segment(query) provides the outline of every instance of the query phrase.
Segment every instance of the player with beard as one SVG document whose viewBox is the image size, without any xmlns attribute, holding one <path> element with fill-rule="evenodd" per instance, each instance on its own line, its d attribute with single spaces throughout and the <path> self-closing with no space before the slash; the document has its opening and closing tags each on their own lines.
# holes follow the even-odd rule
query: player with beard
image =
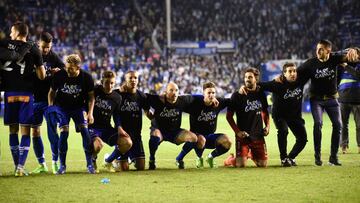
<svg viewBox="0 0 360 203">
<path fill-rule="evenodd" d="M 253 160 L 258 167 L 267 167 L 267 156 L 266 145 L 264 137 L 268 135 L 270 126 L 269 115 L 267 110 L 268 106 L 264 92 L 259 90 L 256 83 L 259 79 L 259 71 L 254 68 L 250 68 L 245 71 L 244 80 L 245 86 L 248 90 L 248 95 L 243 95 L 238 92 L 233 93 L 226 117 L 228 122 L 235 133 L 236 137 L 236 158 L 233 158 L 231 162 L 237 167 L 245 167 L 246 165 L 249 150 L 251 150 Z M 233 118 L 234 112 L 236 113 L 237 120 L 236 124 Z M 265 124 L 265 128 L 263 128 L 263 121 Z"/>
<path fill-rule="evenodd" d="M 305 81 L 311 80 L 310 91 L 310 100 L 311 110 L 314 122 L 313 133 L 314 138 L 315 164 L 318 166 L 322 166 L 321 153 L 322 127 L 323 123 L 322 116 L 325 110 L 330 118 L 332 124 L 331 147 L 329 161 L 329 165 L 342 166 L 338 159 L 338 151 L 342 126 L 339 103 L 338 100 L 337 77 L 337 66 L 344 62 L 354 62 L 358 59 L 358 55 L 356 49 L 349 49 L 346 55 L 336 55 L 331 53 L 332 47 L 332 43 L 327 40 L 321 40 L 317 43 L 316 50 L 316 56 L 304 62 L 297 70 L 299 79 Z"/>
<path fill-rule="evenodd" d="M 217 120 L 219 112 L 228 106 L 230 99 L 216 98 L 216 86 L 213 82 L 208 82 L 203 84 L 203 96 L 197 96 L 193 98 L 193 102 L 186 107 L 184 111 L 190 114 L 190 131 L 196 134 L 198 139 L 196 146 L 192 146 L 193 143 L 189 142 L 185 143 L 182 150 L 176 159 L 179 162 L 183 161 L 184 157 L 193 147 L 197 155 L 196 167 L 200 168 L 204 167 L 202 155 L 205 149 L 215 149 L 207 156 L 206 161 L 212 169 L 215 165 L 214 158 L 219 156 L 227 152 L 230 148 L 232 144 L 229 137 L 225 134 L 221 133 L 215 133 L 217 125 Z"/>
<path fill-rule="evenodd" d="M 71 117 L 74 121 L 76 126 L 79 126 L 83 142 L 83 146 L 85 154 L 88 172 L 92 174 L 96 173 L 96 172 L 92 163 L 91 144 L 88 128 L 88 123 L 91 124 L 94 122 L 93 113 L 94 104 L 95 100 L 94 95 L 94 83 L 91 75 L 80 68 L 81 60 L 79 56 L 75 54 L 67 56 L 65 60 L 65 69 L 58 72 L 54 75 L 48 95 L 49 108 L 55 108 L 60 119 L 59 128 L 60 126 L 59 150 L 60 166 L 56 174 L 66 174 L 66 158 L 68 146 L 67 141 L 69 134 L 69 124 Z"/>
<path fill-rule="evenodd" d="M 307 135 L 305 127 L 305 122 L 302 118 L 302 109 L 303 89 L 305 82 L 297 80 L 297 76 L 296 65 L 293 63 L 285 63 L 283 66 L 282 75 L 274 80 L 267 82 L 262 82 L 258 83 L 260 90 L 273 92 L 273 102 L 272 115 L 274 123 L 278 131 L 277 132 L 278 145 L 280 154 L 281 165 L 285 167 L 293 166 L 297 166 L 295 159 L 299 153 L 303 150 L 307 142 Z M 287 152 L 287 145 L 288 127 L 291 130 L 296 138 L 296 141 L 292 149 L 288 155 Z M 240 93 L 247 94 L 247 90 L 244 86 L 240 89 Z"/>
<path fill-rule="evenodd" d="M 147 100 L 150 105 L 154 110 L 154 118 L 151 123 L 151 134 L 149 142 L 150 157 L 149 158 L 149 170 L 156 170 L 155 158 L 155 154 L 161 142 L 164 140 L 172 143 L 178 145 L 185 142 L 191 142 L 192 146 L 196 145 L 197 140 L 197 136 L 190 131 L 181 128 L 182 114 L 184 108 L 192 102 L 192 95 L 183 96 L 179 96 L 179 88 L 175 83 L 171 82 L 167 86 L 164 100 L 163 102 L 161 96 L 147 94 Z M 177 162 L 178 168 L 180 169 L 184 169 L 184 162 Z"/>
<path fill-rule="evenodd" d="M 4 124 L 9 126 L 9 130 L 10 134 L 9 139 L 10 148 L 15 166 L 15 176 L 23 176 L 28 174 L 24 168 L 30 145 L 30 133 L 31 117 L 33 113 L 33 91 L 34 71 L 39 79 L 45 79 L 45 70 L 39 49 L 35 46 L 31 46 L 30 52 L 29 50 L 22 59 L 15 61 L 7 61 L 1 60 L 2 67 L 1 72 L 2 84 L 2 88 L 5 92 L 4 97 L 5 101 Z M 13 51 L 26 44 L 28 32 L 28 26 L 21 22 L 17 22 L 11 27 L 10 40 L 3 42 L 6 48 Z M 19 125 L 20 125 L 22 137 L 20 144 L 18 139 Z"/>
<path fill-rule="evenodd" d="M 148 118 L 152 116 L 149 110 L 150 107 L 146 101 L 146 97 L 144 93 L 138 90 L 138 85 L 139 75 L 137 71 L 128 71 L 125 75 L 125 84 L 119 89 L 114 91 L 119 93 L 122 97 L 122 101 L 120 109 L 121 123 L 124 130 L 131 138 L 133 144 L 129 151 L 126 154 L 119 156 L 120 154 L 116 148 L 111 155 L 105 159 L 105 164 L 106 168 L 110 168 L 110 164 L 116 157 L 120 170 L 124 171 L 129 169 L 128 157 L 134 164 L 134 165 L 137 170 L 145 170 L 145 155 L 143 146 L 141 133 L 142 127 L 142 109 Z"/>
<path fill-rule="evenodd" d="M 121 96 L 113 90 L 115 84 L 115 80 L 116 74 L 111 71 L 105 71 L 102 76 L 101 83 L 103 84 L 95 86 L 94 91 L 95 98 L 94 113 L 94 123 L 89 125 L 89 131 L 90 135 L 93 145 L 93 159 L 92 159 L 95 170 L 98 172 L 96 161 L 97 155 L 101 150 L 103 146 L 103 142 L 107 143 L 110 146 L 116 146 L 116 150 L 121 154 L 125 153 L 131 148 L 132 144 L 129 134 L 123 130 L 121 126 L 120 107 L 122 100 Z M 111 117 L 113 117 L 115 128 L 111 126 Z"/>
<path fill-rule="evenodd" d="M 48 94 L 50 87 L 51 81 L 53 77 L 54 73 L 64 68 L 64 64 L 57 54 L 52 51 L 52 44 L 53 38 L 50 33 L 45 32 L 41 34 L 38 44 L 43 60 L 46 71 L 46 79 L 44 80 L 35 79 L 34 84 L 35 84 L 34 93 L 34 113 L 32 119 L 32 130 L 33 148 L 39 164 L 39 166 L 34 170 L 31 173 L 35 174 L 47 172 L 48 170 L 45 162 L 44 151 L 44 146 L 42 141 L 40 131 L 40 127 L 43 121 L 43 117 L 45 117 L 47 125 L 47 130 L 48 138 L 50 142 L 52 154 L 52 171 L 55 175 L 58 169 L 58 143 L 59 137 L 57 131 L 57 125 L 58 121 L 56 111 L 52 108 L 48 108 Z"/>
</svg>

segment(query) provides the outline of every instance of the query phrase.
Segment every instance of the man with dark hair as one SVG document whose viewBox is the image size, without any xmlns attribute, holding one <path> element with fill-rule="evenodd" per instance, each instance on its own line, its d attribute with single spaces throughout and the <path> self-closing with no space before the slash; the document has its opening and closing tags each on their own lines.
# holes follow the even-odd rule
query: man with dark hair
<svg viewBox="0 0 360 203">
<path fill-rule="evenodd" d="M 151 120 L 150 106 L 146 100 L 146 95 L 138 89 L 139 75 L 140 74 L 136 71 L 131 70 L 125 73 L 125 83 L 119 90 L 115 90 L 122 96 L 122 102 L 120 110 L 121 122 L 123 129 L 131 138 L 133 144 L 128 153 L 124 154 L 119 157 L 119 152 L 115 149 L 111 155 L 105 159 L 105 165 L 108 169 L 110 164 L 115 158 L 119 159 L 117 161 L 119 167 L 116 168 L 124 171 L 129 169 L 128 157 L 133 162 L 136 169 L 139 170 L 145 170 L 145 154 L 142 139 L 141 133 L 142 127 L 142 110 L 144 110 L 146 116 Z"/>
<path fill-rule="evenodd" d="M 314 121 L 313 133 L 314 137 L 315 164 L 318 166 L 322 166 L 321 153 L 322 126 L 323 122 L 322 117 L 324 111 L 326 111 L 332 123 L 331 150 L 329 161 L 329 165 L 342 166 L 338 159 L 338 153 L 339 143 L 342 125 L 338 100 L 337 84 L 337 67 L 340 63 L 351 61 L 358 58 L 355 49 L 350 49 L 346 55 L 335 55 L 331 53 L 332 45 L 330 41 L 326 40 L 321 40 L 317 43 L 316 50 L 316 56 L 304 62 L 298 69 L 298 76 L 301 81 L 307 81 L 311 78 L 310 95 L 310 100 L 311 110 Z"/>
<path fill-rule="evenodd" d="M 297 80 L 296 64 L 287 62 L 283 66 L 282 75 L 278 78 L 272 81 L 258 83 L 258 85 L 261 90 L 273 92 L 273 102 L 272 115 L 274 123 L 277 129 L 277 136 L 281 162 L 281 165 L 285 167 L 293 166 L 297 166 L 295 159 L 300 152 L 304 149 L 307 141 L 307 135 L 305 127 L 305 122 L 302 118 L 302 107 L 303 89 L 305 82 Z M 290 128 L 296 138 L 296 141 L 292 149 L 288 155 L 287 150 L 287 142 L 288 128 Z M 246 88 L 241 87 L 240 91 L 246 94 Z"/>
<path fill-rule="evenodd" d="M 96 173 L 95 169 L 92 163 L 91 142 L 88 127 L 88 123 L 91 124 L 94 122 L 93 111 L 95 101 L 94 94 L 94 82 L 90 74 L 81 69 L 81 60 L 79 56 L 75 54 L 71 54 L 66 57 L 65 62 L 65 68 L 54 75 L 48 95 L 49 108 L 54 108 L 60 118 L 60 122 L 59 127 L 60 127 L 59 150 L 60 166 L 56 174 L 66 174 L 66 158 L 68 146 L 67 141 L 69 134 L 69 124 L 71 117 L 74 121 L 76 126 L 79 126 L 83 142 L 83 147 L 86 159 L 87 169 L 90 174 Z"/>
<path fill-rule="evenodd" d="M 267 167 L 267 154 L 266 145 L 264 137 L 268 135 L 270 126 L 269 115 L 267 110 L 268 106 L 264 92 L 259 90 L 256 83 L 259 81 L 259 71 L 254 68 L 250 68 L 245 71 L 244 79 L 245 85 L 248 91 L 248 95 L 244 95 L 237 92 L 233 93 L 226 117 L 236 136 L 236 158 L 231 161 L 235 167 L 245 167 L 250 149 L 251 151 L 253 160 L 258 167 Z M 234 112 L 236 113 L 237 120 L 236 124 L 233 118 Z M 265 128 L 263 128 L 263 121 L 265 124 Z"/>
<path fill-rule="evenodd" d="M 1 61 L 2 65 L 1 75 L 2 77 L 2 87 L 5 92 L 5 103 L 4 124 L 9 126 L 10 136 L 9 142 L 12 155 L 16 169 L 15 172 L 15 176 L 21 176 L 28 175 L 24 167 L 30 144 L 30 133 L 31 117 L 33 113 L 33 108 L 34 68 L 37 77 L 42 80 L 45 79 L 45 70 L 40 52 L 36 46 L 32 46 L 29 52 L 25 55 L 23 59 L 16 61 Z M 27 25 L 21 22 L 16 22 L 11 28 L 10 40 L 6 42 L 6 47 L 10 50 L 16 50 L 18 47 L 23 45 L 27 41 L 28 29 Z M 18 138 L 19 126 L 20 124 L 22 136 L 20 144 Z"/>
<path fill-rule="evenodd" d="M 48 108 L 48 94 L 53 76 L 56 72 L 64 68 L 64 64 L 60 58 L 51 50 L 52 46 L 52 35 L 46 32 L 43 32 L 40 37 L 40 39 L 38 42 L 38 46 L 42 55 L 43 60 L 46 71 L 46 79 L 44 80 L 35 79 L 34 84 L 35 84 L 34 95 L 34 113 L 32 119 L 32 133 L 33 145 L 34 151 L 38 161 L 39 165 L 32 173 L 36 174 L 46 172 L 48 171 L 45 161 L 44 154 L 44 148 L 40 133 L 40 127 L 42 123 L 44 116 L 47 124 L 47 130 L 48 138 L 50 142 L 52 154 L 52 171 L 55 175 L 58 169 L 58 143 L 59 137 L 57 133 L 57 125 L 58 121 L 56 112 L 54 112 L 52 108 Z"/>
<path fill-rule="evenodd" d="M 217 120 L 219 112 L 228 106 L 230 99 L 216 98 L 216 85 L 212 82 L 208 82 L 203 84 L 203 96 L 197 96 L 193 98 L 193 102 L 186 107 L 184 111 L 190 114 L 190 131 L 196 134 L 198 139 L 197 143 L 186 142 L 184 145 L 182 150 L 176 159 L 178 162 L 182 161 L 184 157 L 193 147 L 197 155 L 196 166 L 198 168 L 204 167 L 202 155 L 205 149 L 215 149 L 207 156 L 206 161 L 209 165 L 210 168 L 214 168 L 215 164 L 213 159 L 227 152 L 230 148 L 232 143 L 227 135 L 223 133 L 215 133 L 217 126 Z M 217 100 L 217 104 L 215 107 L 214 100 Z M 195 146 L 191 146 L 195 144 Z"/>
</svg>

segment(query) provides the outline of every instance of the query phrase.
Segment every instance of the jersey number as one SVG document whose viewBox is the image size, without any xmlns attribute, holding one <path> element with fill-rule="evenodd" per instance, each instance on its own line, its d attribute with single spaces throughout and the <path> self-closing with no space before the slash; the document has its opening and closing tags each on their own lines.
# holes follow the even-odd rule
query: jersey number
<svg viewBox="0 0 360 203">
<path fill-rule="evenodd" d="M 6 61 L 1 68 L 2 69 L 9 72 L 14 70 L 14 68 L 8 66 L 13 62 L 11 61 Z M 19 67 L 20 65 L 20 74 L 24 74 L 25 66 L 25 61 L 21 62 L 22 61 L 17 61 L 16 63 Z"/>
</svg>

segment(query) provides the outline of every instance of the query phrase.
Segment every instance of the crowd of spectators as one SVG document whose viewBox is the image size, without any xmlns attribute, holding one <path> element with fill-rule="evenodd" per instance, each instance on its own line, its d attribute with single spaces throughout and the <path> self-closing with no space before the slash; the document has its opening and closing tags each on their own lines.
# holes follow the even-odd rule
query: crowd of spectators
<svg viewBox="0 0 360 203">
<path fill-rule="evenodd" d="M 156 41 L 162 48 L 166 45 L 165 0 L 147 0 L 105 0 L 101 1 L 89 0 L 66 0 L 62 1 L 50 0 L 5 0 L 0 2 L 0 38 L 4 38 L 9 32 L 9 28 L 13 22 L 20 20 L 25 21 L 30 26 L 31 40 L 35 41 L 41 32 L 46 31 L 54 35 L 54 50 L 62 56 L 74 52 L 79 53 L 84 61 L 84 67 L 92 73 L 95 79 L 99 79 L 100 72 L 110 69 L 118 71 L 118 83 L 125 71 L 132 69 L 138 70 L 141 74 L 140 86 L 142 90 L 147 91 L 152 90 L 161 91 L 163 85 L 169 81 L 174 81 L 178 83 L 183 93 L 201 93 L 201 83 L 210 80 L 215 81 L 219 87 L 219 95 L 225 95 L 230 93 L 241 83 L 240 74 L 242 68 L 250 66 L 259 67 L 260 63 L 268 60 L 279 59 L 305 59 L 312 56 L 314 51 L 314 44 L 321 38 L 329 38 L 334 44 L 336 49 L 344 48 L 351 45 L 359 45 L 360 39 L 359 29 L 354 29 L 360 27 L 360 2 L 353 0 L 339 0 L 335 1 L 321 0 L 274 0 L 270 1 L 262 0 L 258 1 L 246 0 L 202 0 L 194 1 L 172 0 L 172 41 L 235 41 L 237 46 L 235 53 L 228 55 L 195 56 L 191 55 L 181 56 L 169 54 L 167 59 L 164 54 L 154 51 L 152 36 L 154 29 L 157 29 Z"/>
</svg>

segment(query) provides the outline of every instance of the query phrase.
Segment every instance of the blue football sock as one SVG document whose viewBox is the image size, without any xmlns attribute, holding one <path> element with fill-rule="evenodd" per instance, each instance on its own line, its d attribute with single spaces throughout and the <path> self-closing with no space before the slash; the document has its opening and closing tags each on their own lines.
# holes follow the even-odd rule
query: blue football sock
<svg viewBox="0 0 360 203">
<path fill-rule="evenodd" d="M 13 159 L 13 160 L 15 167 L 18 165 L 19 161 L 19 143 L 18 134 L 10 134 L 9 139 L 9 143 L 11 152 Z"/>
<path fill-rule="evenodd" d="M 227 152 L 229 149 L 226 148 L 221 145 L 217 145 L 215 149 L 211 152 L 212 157 L 214 158 L 223 154 Z"/>
<path fill-rule="evenodd" d="M 155 161 L 155 154 L 158 148 L 160 142 L 160 138 L 155 136 L 150 136 L 149 145 L 150 157 L 148 158 L 152 161 Z"/>
<path fill-rule="evenodd" d="M 38 137 L 34 137 L 32 138 L 33 142 L 33 148 L 39 164 L 43 164 L 45 162 L 44 153 L 44 146 L 41 138 L 40 136 Z"/>
<path fill-rule="evenodd" d="M 67 138 L 68 140 L 69 132 L 62 131 L 60 134 L 60 138 L 58 144 L 59 144 L 58 149 L 59 151 L 60 165 L 66 166 L 66 158 L 68 147 Z"/>
<path fill-rule="evenodd" d="M 49 113 L 45 116 L 47 124 L 47 129 L 48 137 L 51 147 L 52 155 L 52 159 L 55 163 L 56 162 L 58 161 L 59 153 L 58 145 L 59 141 L 59 136 L 57 132 L 57 116 L 55 112 L 51 112 L 53 113 Z"/>
<path fill-rule="evenodd" d="M 87 165 L 87 166 L 92 165 L 92 154 L 91 145 L 91 141 L 89 133 L 88 128 L 81 128 L 81 132 L 83 144 L 83 147 L 85 154 Z"/>
<path fill-rule="evenodd" d="M 108 163 L 110 163 L 114 160 L 121 156 L 121 154 L 118 148 L 119 147 L 115 147 L 114 151 L 110 154 L 110 156 L 106 159 L 104 160 Z"/>
<path fill-rule="evenodd" d="M 184 157 L 195 147 L 196 143 L 197 142 L 186 142 L 183 146 L 182 150 L 176 158 L 176 160 L 181 161 L 179 160 L 183 160 Z"/>
<path fill-rule="evenodd" d="M 205 148 L 200 149 L 196 147 L 194 148 L 196 155 L 200 158 L 201 158 L 205 149 Z"/>
<path fill-rule="evenodd" d="M 27 158 L 28 153 L 30 146 L 30 142 L 31 140 L 29 135 L 22 135 L 22 136 L 19 148 L 19 166 L 24 166 Z"/>
</svg>

